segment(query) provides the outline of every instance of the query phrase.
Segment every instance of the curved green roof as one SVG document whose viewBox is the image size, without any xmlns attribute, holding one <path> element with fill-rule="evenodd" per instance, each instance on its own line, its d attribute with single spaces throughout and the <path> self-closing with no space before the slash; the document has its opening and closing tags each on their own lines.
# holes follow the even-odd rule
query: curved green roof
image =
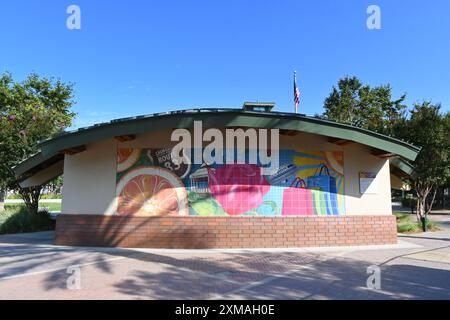
<svg viewBox="0 0 450 320">
<path fill-rule="evenodd" d="M 120 119 L 66 133 L 40 143 L 41 149 L 44 156 L 49 156 L 63 150 L 118 136 L 163 130 L 169 128 L 192 128 L 195 121 L 202 120 L 204 128 L 213 127 L 239 127 L 274 128 L 306 132 L 356 142 L 397 155 L 409 160 L 414 161 L 420 149 L 403 141 L 399 140 L 361 128 L 349 125 L 298 114 L 275 112 L 248 111 L 240 109 L 194 109 Z"/>
<path fill-rule="evenodd" d="M 299 114 L 276 112 L 265 112 L 236 109 L 193 109 L 119 119 L 65 133 L 47 140 L 40 142 L 41 153 L 25 161 L 14 168 L 15 174 L 20 175 L 30 170 L 30 168 L 40 166 L 43 162 L 50 161 L 63 151 L 68 149 L 86 145 L 94 142 L 119 136 L 133 135 L 148 132 L 163 130 L 169 128 L 192 128 L 195 121 L 202 121 L 204 128 L 236 127 L 273 128 L 317 134 L 333 138 L 352 141 L 399 156 L 410 161 L 414 161 L 420 149 L 403 141 L 364 129 L 349 125 Z"/>
</svg>

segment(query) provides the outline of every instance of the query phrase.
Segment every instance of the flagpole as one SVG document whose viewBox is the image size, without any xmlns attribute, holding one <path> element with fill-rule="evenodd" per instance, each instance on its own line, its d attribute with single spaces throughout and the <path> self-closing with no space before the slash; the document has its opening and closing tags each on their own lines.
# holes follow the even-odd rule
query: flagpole
<svg viewBox="0 0 450 320">
<path fill-rule="evenodd" d="M 296 76 L 297 72 L 295 70 L 294 73 L 294 96 L 295 98 L 296 92 Z M 295 111 L 296 115 L 298 112 L 297 104 L 294 98 L 294 102 Z"/>
</svg>

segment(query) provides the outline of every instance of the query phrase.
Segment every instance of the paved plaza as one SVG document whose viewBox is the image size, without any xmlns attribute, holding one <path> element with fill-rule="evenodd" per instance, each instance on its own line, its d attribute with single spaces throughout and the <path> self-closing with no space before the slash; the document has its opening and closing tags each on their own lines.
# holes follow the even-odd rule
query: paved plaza
<svg viewBox="0 0 450 320">
<path fill-rule="evenodd" d="M 276 250 L 149 250 L 63 247 L 53 246 L 53 232 L 0 236 L 0 299 L 450 299 L 450 230 L 444 228 L 443 231 L 416 235 L 399 235 L 399 245 L 374 247 Z M 368 269 L 378 266 L 380 271 L 381 289 L 371 289 L 367 288 Z M 448 217 L 439 217 L 444 226 L 448 226 Z"/>
</svg>

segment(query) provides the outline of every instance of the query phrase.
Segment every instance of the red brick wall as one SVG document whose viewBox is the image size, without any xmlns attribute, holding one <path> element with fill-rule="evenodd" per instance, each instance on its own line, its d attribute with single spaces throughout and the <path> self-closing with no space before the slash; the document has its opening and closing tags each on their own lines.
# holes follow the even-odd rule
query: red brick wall
<svg viewBox="0 0 450 320">
<path fill-rule="evenodd" d="M 352 216 L 330 217 L 279 217 L 275 218 L 265 217 L 131 217 L 88 215 L 61 215 L 57 217 L 56 230 L 56 245 L 95 246 L 140 247 L 155 248 L 261 248 L 356 245 L 383 244 L 392 244 L 397 242 L 396 221 L 394 216 Z"/>
</svg>

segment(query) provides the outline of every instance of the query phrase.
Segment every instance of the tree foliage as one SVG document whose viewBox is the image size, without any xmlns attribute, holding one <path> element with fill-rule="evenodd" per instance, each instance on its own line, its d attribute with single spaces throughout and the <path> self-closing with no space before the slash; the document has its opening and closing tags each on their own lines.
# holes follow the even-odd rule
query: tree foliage
<svg viewBox="0 0 450 320">
<path fill-rule="evenodd" d="M 420 104 L 415 104 L 410 111 L 404 103 L 405 95 L 396 100 L 392 100 L 392 90 L 390 85 L 384 85 L 373 88 L 367 85 L 363 85 L 357 77 L 347 77 L 339 80 L 337 87 L 333 87 L 331 94 L 327 97 L 324 103 L 324 112 L 321 117 L 340 122 L 347 123 L 402 139 L 422 148 L 416 160 L 413 164 L 415 168 L 415 174 L 413 184 L 418 197 L 417 204 L 417 210 L 418 218 L 426 224 L 426 218 L 432 207 L 437 188 L 450 184 L 450 113 L 442 114 L 440 105 L 434 105 L 430 102 L 424 102 Z M 430 206 L 426 205 L 431 202 Z"/>
<path fill-rule="evenodd" d="M 448 112 L 447 112 L 444 118 L 444 123 L 446 139 L 446 143 L 445 146 L 447 150 L 447 155 L 450 159 L 450 111 Z M 446 180 L 443 184 L 444 187 L 450 188 L 450 173 L 448 173 L 447 176 Z M 447 170 L 450 170 L 450 163 L 447 167 Z"/>
<path fill-rule="evenodd" d="M 434 105 L 430 102 L 424 102 L 420 104 L 415 104 L 413 108 L 410 112 L 410 118 L 406 121 L 402 131 L 402 138 L 406 138 L 413 144 L 421 147 L 422 149 L 414 163 L 415 173 L 414 182 L 415 190 L 418 196 L 417 211 L 419 218 L 425 219 L 428 213 L 431 211 L 432 205 L 427 206 L 431 195 L 431 205 L 434 201 L 434 198 L 438 187 L 445 185 L 450 176 L 450 128 L 447 124 L 449 115 L 444 115 L 440 113 L 441 105 Z"/>
<path fill-rule="evenodd" d="M 404 118 L 407 106 L 404 103 L 405 95 L 394 101 L 392 97 L 392 89 L 390 85 L 384 85 L 372 88 L 370 85 L 363 85 L 357 77 L 347 77 L 339 80 L 338 85 L 333 87 L 331 94 L 327 97 L 324 103 L 325 112 L 321 115 L 324 118 L 353 125 L 374 131 L 386 134 L 393 134 L 393 128 L 397 122 Z"/>
<path fill-rule="evenodd" d="M 43 78 L 36 74 L 32 74 L 22 82 L 15 82 L 10 73 L 3 73 L 0 77 L 0 188 L 18 190 L 31 212 L 36 212 L 41 189 L 37 187 L 22 189 L 18 184 L 12 168 L 27 158 L 38 152 L 38 142 L 61 132 L 70 125 L 75 115 L 70 109 L 73 104 L 73 85 L 64 83 L 59 80 Z"/>
</svg>

